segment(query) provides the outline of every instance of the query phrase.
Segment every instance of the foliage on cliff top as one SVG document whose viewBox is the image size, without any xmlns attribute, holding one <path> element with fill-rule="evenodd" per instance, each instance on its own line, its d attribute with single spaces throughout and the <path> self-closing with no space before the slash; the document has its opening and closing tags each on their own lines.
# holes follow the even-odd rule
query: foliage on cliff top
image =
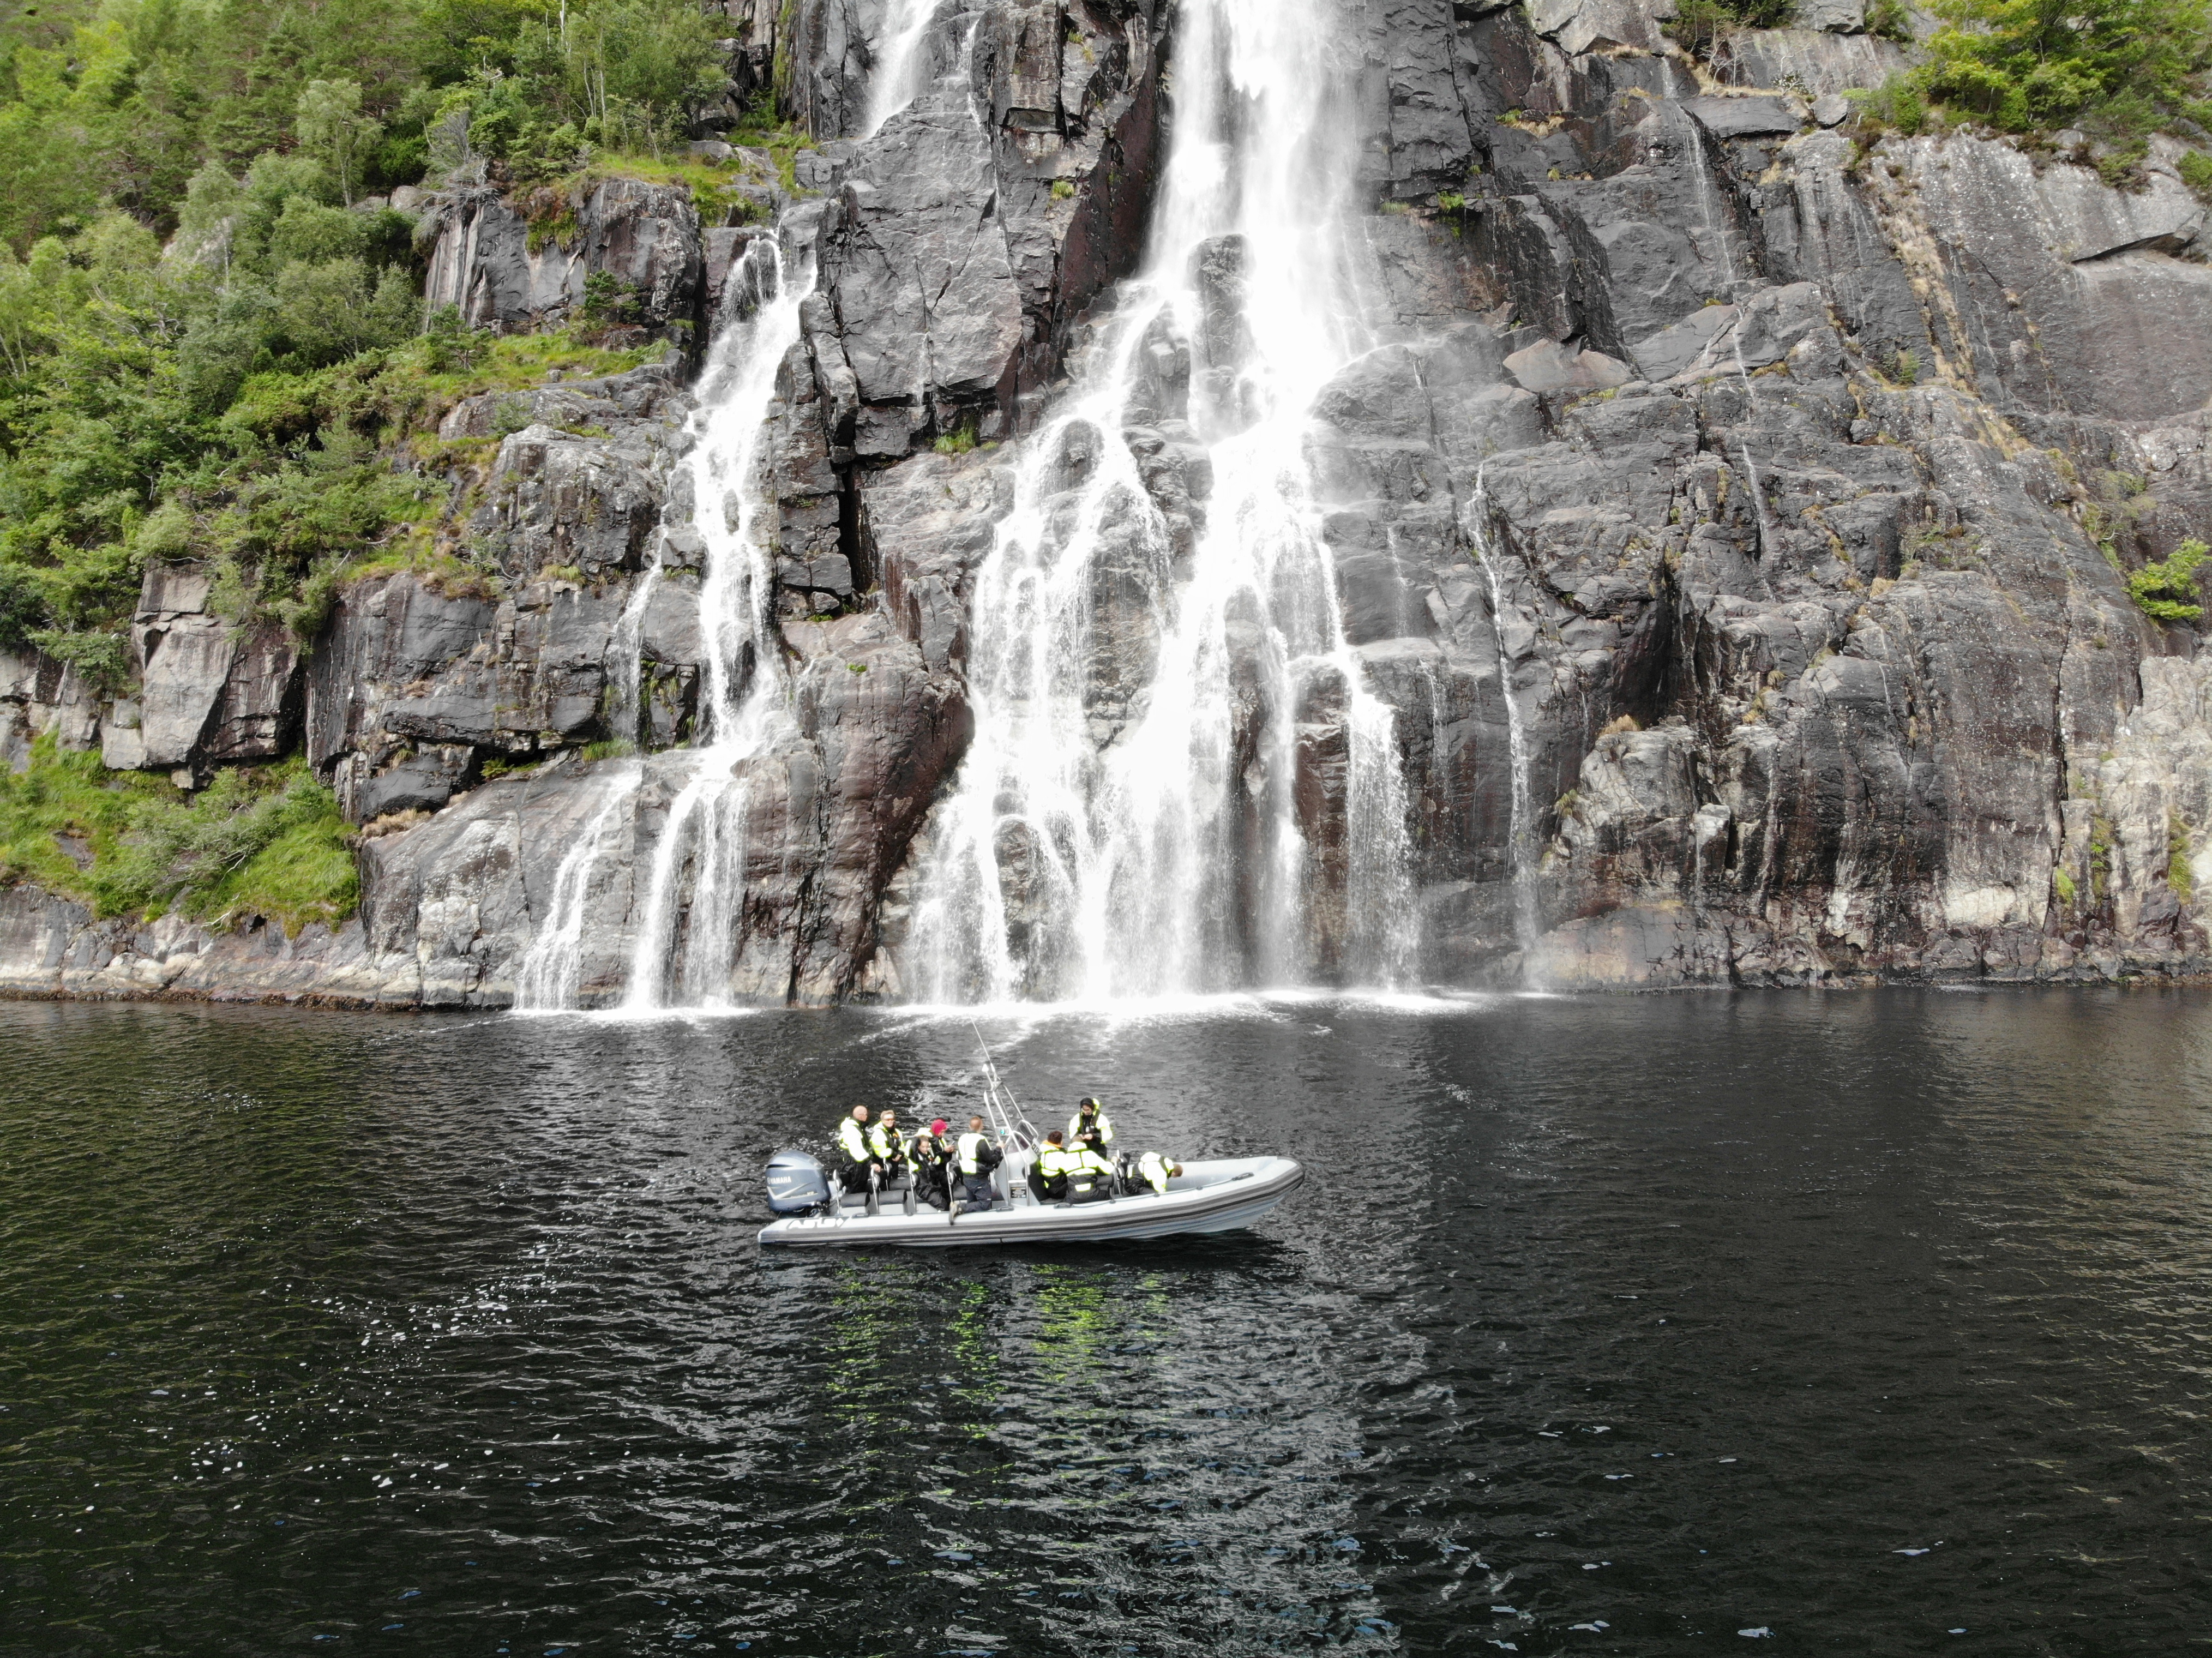
<svg viewBox="0 0 2212 1658">
<path fill-rule="evenodd" d="M 270 768 L 225 770 L 202 794 L 190 799 L 165 782 L 140 774 L 108 774 L 94 753 L 60 754 L 50 732 L 34 743 L 30 766 L 20 774 L 0 774 L 0 878 L 33 880 L 41 887 L 81 899 L 100 916 L 156 916 L 173 910 L 224 928 L 258 917 L 277 922 L 289 935 L 313 920 L 335 925 L 351 914 L 358 901 L 357 869 L 335 800 L 297 761 Z"/>
<path fill-rule="evenodd" d="M 1929 0 L 1929 9 L 1942 26 L 1923 44 L 1927 60 L 1868 98 L 1866 107 L 1876 119 L 1909 133 L 1919 131 L 1936 111 L 2005 132 L 2027 136 L 2075 127 L 2106 146 L 2102 168 L 2115 182 L 2141 159 L 2148 134 L 2163 130 L 2203 142 L 2212 115 L 2212 0 Z"/>
<path fill-rule="evenodd" d="M 191 177 L 211 161 L 234 173 L 269 152 L 317 161 L 342 200 L 421 179 L 427 166 L 483 156 L 528 167 L 568 128 L 567 143 L 657 153 L 677 141 L 695 108 L 723 88 L 715 27 L 692 0 L 329 0 L 302 7 L 278 0 L 50 0 L 0 23 L 0 237 L 21 255 L 43 234 L 67 230 L 112 204 L 166 234 L 175 223 Z"/>
</svg>

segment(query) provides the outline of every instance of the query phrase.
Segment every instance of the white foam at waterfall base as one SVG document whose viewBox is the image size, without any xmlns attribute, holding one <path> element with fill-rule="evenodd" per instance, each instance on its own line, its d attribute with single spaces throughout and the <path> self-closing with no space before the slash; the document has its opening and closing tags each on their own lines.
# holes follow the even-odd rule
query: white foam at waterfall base
<svg viewBox="0 0 2212 1658">
<path fill-rule="evenodd" d="M 1365 325 L 1370 261 L 1348 200 L 1359 150 L 1340 21 L 1321 0 L 1194 0 L 1178 21 L 1177 112 L 1145 273 L 1127 288 L 1067 400 L 1019 459 L 1014 507 L 975 577 L 968 671 L 975 734 L 954 787 L 933 816 L 902 974 L 916 996 L 940 1003 L 1174 996 L 1318 979 L 1389 986 L 1408 973 L 1418 939 L 1409 876 L 1406 792 L 1390 708 L 1375 695 L 1346 636 L 1304 444 L 1314 401 L 1332 377 L 1374 342 Z M 1179 341 L 1198 342 L 1206 304 L 1196 260 L 1240 238 L 1243 293 L 1211 331 L 1217 347 L 1243 330 L 1249 350 L 1192 351 L 1189 420 L 1210 459 L 1213 489 L 1186 570 L 1125 435 L 1160 367 L 1159 324 Z M 1154 665 L 1122 709 L 1099 697 L 1101 586 L 1139 595 L 1110 620 L 1153 635 Z M 1344 731 L 1340 863 L 1332 870 L 1302 823 L 1297 784 L 1333 722 Z"/>
</svg>

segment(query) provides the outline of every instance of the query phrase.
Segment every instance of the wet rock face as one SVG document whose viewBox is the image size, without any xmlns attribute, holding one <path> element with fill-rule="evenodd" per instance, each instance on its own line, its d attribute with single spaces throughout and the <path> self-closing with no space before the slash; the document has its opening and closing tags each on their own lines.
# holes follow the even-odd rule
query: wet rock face
<svg viewBox="0 0 2212 1658">
<path fill-rule="evenodd" d="M 1347 6 L 1343 40 L 1363 60 L 1360 190 L 1375 344 L 1321 394 L 1305 444 L 1348 645 L 1395 719 L 1425 981 L 1627 987 L 1917 976 L 2073 977 L 2203 969 L 2212 866 L 2212 692 L 2194 626 L 2149 623 L 2118 574 L 2212 530 L 2212 293 L 2201 208 L 2157 146 L 2142 191 L 1967 137 L 1858 144 L 1837 92 L 1880 82 L 1902 59 L 1850 0 L 1801 9 L 1802 28 L 1738 33 L 1702 78 L 1664 41 L 1665 0 L 1395 1 Z M 896 995 L 933 812 L 969 739 L 966 665 L 981 565 L 1014 504 L 1010 459 L 1091 336 L 1085 317 L 1139 260 L 1167 108 L 1168 12 L 1143 0 L 970 0 L 939 8 L 921 94 L 871 139 L 860 137 L 880 0 L 727 0 L 732 100 L 768 89 L 825 142 L 797 166 L 810 199 L 784 219 L 787 266 L 812 288 L 777 380 L 763 468 L 775 641 L 793 720 L 744 792 L 744 902 L 726 919 L 678 899 L 674 928 L 731 926 L 730 996 L 770 1001 Z M 630 975 L 653 854 L 697 756 L 703 647 L 696 605 L 719 501 L 691 501 L 672 469 L 690 408 L 677 368 L 468 401 L 440 434 L 486 446 L 453 493 L 476 580 L 426 571 L 356 583 L 311 653 L 211 616 L 204 573 L 150 569 L 132 636 L 143 683 L 112 702 L 53 662 L 0 655 L 0 747 L 15 764 L 40 731 L 124 766 L 195 770 L 304 748 L 366 832 L 360 920 L 296 941 L 108 923 L 19 887 L 0 896 L 0 988 L 321 996 L 371 1003 L 501 1005 L 551 914 L 566 852 L 595 834 L 579 995 L 610 1002 Z M 616 181 L 579 206 L 564 241 L 485 191 L 431 198 L 432 296 L 484 325 L 523 329 L 569 314 L 599 270 L 631 288 L 653 325 L 717 325 L 760 301 L 755 229 L 700 229 L 683 191 Z M 1180 574 L 1210 511 L 1211 462 L 1193 424 L 1234 425 L 1245 357 L 1243 246 L 1225 239 L 1200 250 L 1200 314 L 1140 341 L 1127 513 L 1158 513 Z M 1347 812 L 1347 684 L 1320 678 L 1297 710 L 1293 791 L 1322 887 L 1348 896 L 1362 850 Z M 1092 571 L 1090 740 L 1111 746 L 1146 696 L 1159 626 L 1109 531 Z M 1034 926 L 1048 900 L 1048 847 L 1006 841 L 1008 925 Z M 1096 432 L 1066 432 L 1038 508 L 1049 516 L 1097 463 Z M 1359 949 L 1357 904 L 1316 903 L 1317 960 Z M 613 742 L 645 752 L 586 764 L 586 745 Z"/>
<path fill-rule="evenodd" d="M 1057 367 L 1075 319 L 1106 282 L 1133 268 L 1142 252 L 1144 218 L 1159 143 L 1158 21 L 1153 4 L 999 3 L 967 12 L 944 7 L 926 49 L 951 68 L 858 151 L 819 226 L 818 285 L 825 303 L 808 313 L 809 343 L 830 400 L 830 440 L 873 465 L 894 461 L 939 436 L 1009 437 L 1035 414 L 1036 399 Z"/>
<path fill-rule="evenodd" d="M 490 764 L 531 763 L 592 742 L 686 738 L 696 710 L 698 642 L 685 605 L 672 615 L 666 600 L 696 582 L 696 536 L 678 516 L 665 527 L 669 462 L 683 446 L 690 401 L 673 366 L 649 365 L 618 376 L 468 399 L 448 412 L 440 431 L 449 440 L 504 436 L 481 477 L 452 480 L 477 505 L 464 524 L 474 562 L 469 571 L 398 574 L 356 583 L 343 594 L 305 674 L 305 751 L 353 821 L 441 808 Z M 657 562 L 665 568 L 659 591 L 640 594 L 642 573 Z M 629 665 L 633 642 L 641 659 L 633 689 Z M 149 700 L 140 716 L 150 734 L 156 711 Z"/>
</svg>

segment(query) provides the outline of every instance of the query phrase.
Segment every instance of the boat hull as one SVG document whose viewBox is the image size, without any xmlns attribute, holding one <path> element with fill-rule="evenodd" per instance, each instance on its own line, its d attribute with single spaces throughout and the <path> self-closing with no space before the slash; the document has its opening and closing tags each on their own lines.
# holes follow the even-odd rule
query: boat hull
<svg viewBox="0 0 2212 1658">
<path fill-rule="evenodd" d="M 1185 1175 L 1165 1193 L 1128 1196 L 1078 1205 L 1018 1204 L 1012 1208 L 951 1215 L 929 1209 L 913 1216 L 896 1214 L 796 1217 L 773 1222 L 758 1235 L 761 1243 L 782 1246 L 937 1248 L 1121 1242 L 1235 1230 L 1249 1225 L 1285 1198 L 1304 1179 L 1304 1169 L 1292 1159 L 1266 1157 L 1187 1164 Z"/>
</svg>

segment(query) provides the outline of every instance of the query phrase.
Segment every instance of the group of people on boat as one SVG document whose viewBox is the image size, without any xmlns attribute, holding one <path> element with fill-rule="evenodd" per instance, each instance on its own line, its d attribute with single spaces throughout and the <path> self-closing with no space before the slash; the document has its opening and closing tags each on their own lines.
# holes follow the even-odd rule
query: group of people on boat
<svg viewBox="0 0 2212 1658">
<path fill-rule="evenodd" d="M 865 1192 L 911 1181 L 916 1201 L 940 1209 L 989 1208 L 994 1199 L 994 1174 L 1004 1159 L 1005 1148 L 988 1133 L 982 1116 L 971 1115 L 965 1132 L 954 1134 L 947 1120 L 937 1119 L 909 1138 L 898 1126 L 896 1110 L 886 1108 L 872 1118 L 866 1106 L 855 1106 L 837 1125 L 835 1138 L 841 1161 L 839 1177 L 845 1192 Z M 1055 1202 L 1140 1193 L 1165 1193 L 1169 1180 L 1182 1173 L 1182 1165 L 1162 1152 L 1109 1156 L 1115 1130 L 1099 1099 L 1085 1097 L 1065 1130 L 1050 1131 L 1036 1151 L 1031 1184 L 1041 1199 Z"/>
</svg>

